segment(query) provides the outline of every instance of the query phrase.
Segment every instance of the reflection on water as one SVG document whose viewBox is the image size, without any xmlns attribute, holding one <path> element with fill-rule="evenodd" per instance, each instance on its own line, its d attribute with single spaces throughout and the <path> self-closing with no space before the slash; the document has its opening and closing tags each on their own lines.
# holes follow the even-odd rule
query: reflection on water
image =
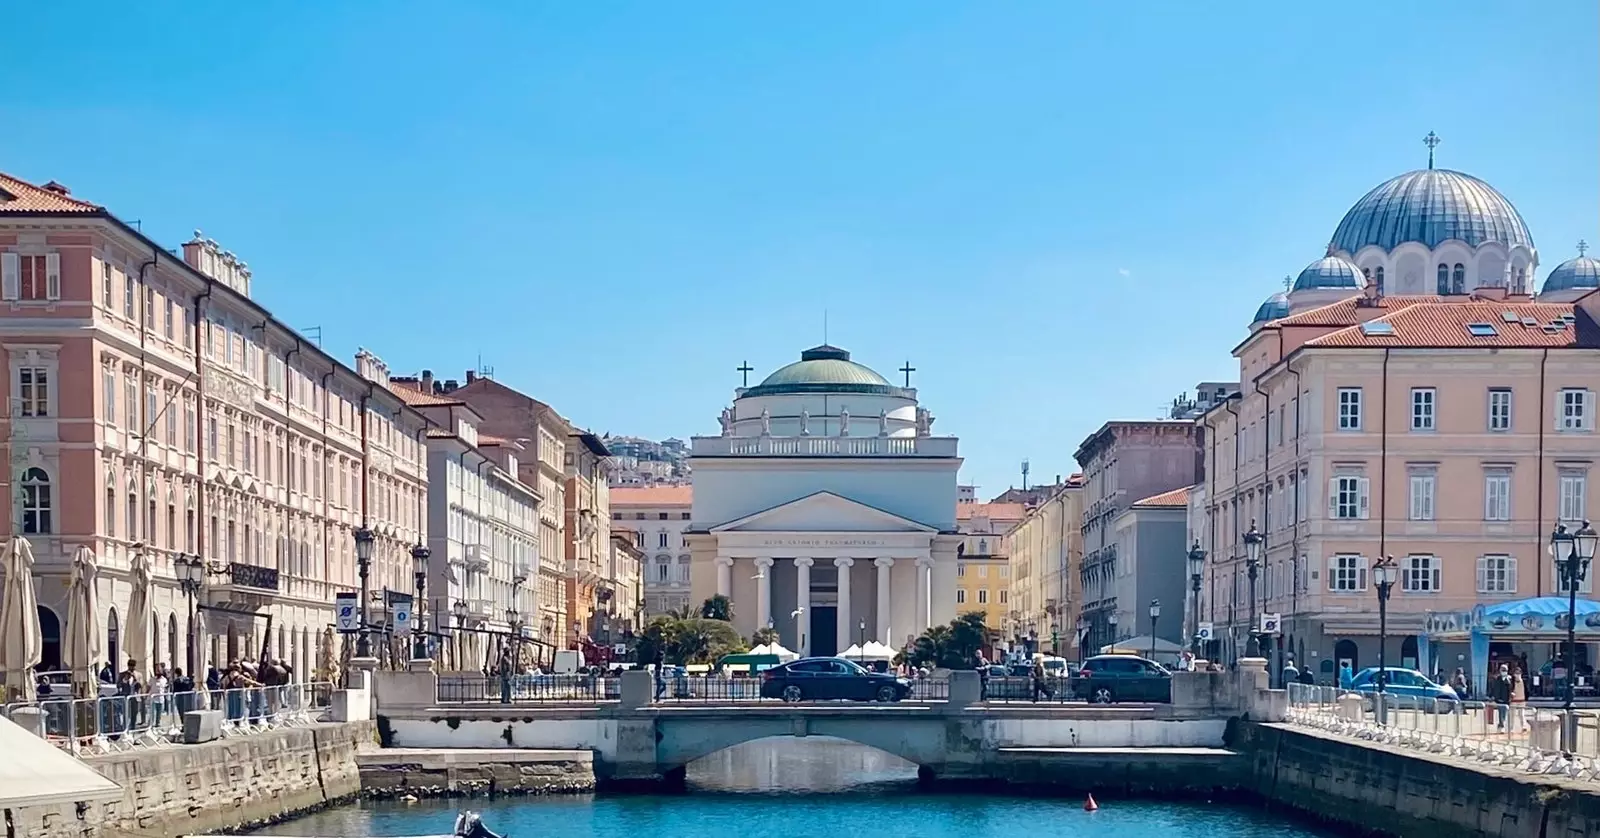
<svg viewBox="0 0 1600 838">
<path fill-rule="evenodd" d="M 723 750 L 691 763 L 687 768 L 687 782 L 691 790 L 726 792 L 809 792 L 828 793 L 846 791 L 881 790 L 915 783 L 917 770 L 914 764 L 882 751 L 833 737 L 812 736 L 803 738 L 779 737 L 757 740 Z"/>
</svg>

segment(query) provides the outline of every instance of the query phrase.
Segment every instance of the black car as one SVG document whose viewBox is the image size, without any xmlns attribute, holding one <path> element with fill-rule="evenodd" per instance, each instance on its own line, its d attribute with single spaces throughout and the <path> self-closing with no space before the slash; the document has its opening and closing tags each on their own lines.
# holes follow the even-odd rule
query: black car
<svg viewBox="0 0 1600 838">
<path fill-rule="evenodd" d="M 1077 678 L 1073 681 L 1075 696 L 1091 702 L 1107 704 L 1120 701 L 1167 703 L 1171 701 L 1171 673 L 1158 663 L 1139 656 L 1110 654 L 1094 656 L 1084 661 Z"/>
<path fill-rule="evenodd" d="M 851 660 L 834 657 L 813 657 L 800 659 L 762 672 L 761 697 L 778 698 L 791 702 L 814 700 L 845 700 L 895 702 L 905 699 L 911 691 L 910 681 L 890 674 L 871 672 Z"/>
</svg>

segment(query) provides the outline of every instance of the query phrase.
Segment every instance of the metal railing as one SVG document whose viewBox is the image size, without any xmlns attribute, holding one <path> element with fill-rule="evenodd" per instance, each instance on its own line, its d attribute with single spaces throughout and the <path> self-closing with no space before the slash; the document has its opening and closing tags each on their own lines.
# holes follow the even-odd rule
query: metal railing
<svg viewBox="0 0 1600 838">
<path fill-rule="evenodd" d="M 1560 776 L 1576 780 L 1600 783 L 1600 716 L 1590 709 L 1573 712 L 1571 749 L 1562 750 L 1564 712 L 1520 703 L 1500 704 L 1494 702 L 1445 700 L 1386 693 L 1380 698 L 1376 693 L 1356 692 L 1330 687 L 1289 684 L 1289 723 L 1374 743 L 1456 758 L 1464 762 L 1507 767 L 1535 774 Z"/>
<path fill-rule="evenodd" d="M 223 711 L 221 737 L 232 738 L 289 727 L 305 726 L 316 722 L 330 705 L 333 685 L 321 682 L 277 686 L 210 691 L 202 689 L 190 692 L 97 697 L 86 699 L 44 697 L 38 701 L 0 705 L 0 713 L 10 718 L 21 707 L 35 707 L 42 713 L 46 740 L 76 755 L 94 755 L 168 746 L 183 742 L 183 713 L 193 710 L 214 709 Z"/>
<path fill-rule="evenodd" d="M 659 703 L 713 703 L 718 704 L 783 703 L 782 697 L 777 694 L 762 696 L 764 680 L 761 675 L 734 677 L 719 675 L 669 675 L 654 681 L 655 701 Z M 945 678 L 919 678 L 910 680 L 910 692 L 901 700 L 908 701 L 944 701 L 949 699 L 949 680 Z M 837 699 L 806 699 L 807 704 L 811 701 L 829 701 Z"/>
<path fill-rule="evenodd" d="M 517 675 L 507 676 L 456 673 L 439 675 L 436 698 L 440 704 L 510 703 L 595 703 L 620 699 L 620 679 L 587 674 Z"/>
</svg>

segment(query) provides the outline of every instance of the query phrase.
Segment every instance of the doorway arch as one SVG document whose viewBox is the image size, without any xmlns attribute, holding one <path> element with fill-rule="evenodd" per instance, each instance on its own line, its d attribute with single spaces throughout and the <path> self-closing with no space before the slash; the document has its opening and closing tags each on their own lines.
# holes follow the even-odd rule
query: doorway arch
<svg viewBox="0 0 1600 838">
<path fill-rule="evenodd" d="M 120 628 L 118 614 L 116 608 L 112 607 L 108 612 L 106 628 L 106 637 L 107 643 L 106 648 L 107 662 L 115 672 L 120 670 L 121 665 L 120 654 Z"/>
<path fill-rule="evenodd" d="M 41 604 L 37 609 L 40 627 L 41 649 L 41 668 L 45 671 L 59 671 L 62 665 L 61 650 L 61 623 L 54 611 Z"/>
<path fill-rule="evenodd" d="M 1343 661 L 1349 660 L 1352 672 L 1359 671 L 1361 667 L 1359 656 L 1359 649 L 1354 641 L 1347 639 L 1341 639 L 1335 644 L 1334 655 L 1335 668 L 1341 666 Z"/>
</svg>

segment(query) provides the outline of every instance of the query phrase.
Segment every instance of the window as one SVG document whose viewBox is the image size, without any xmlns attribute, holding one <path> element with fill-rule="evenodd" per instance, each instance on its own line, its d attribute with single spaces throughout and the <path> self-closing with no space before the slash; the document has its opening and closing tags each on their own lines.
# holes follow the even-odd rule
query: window
<svg viewBox="0 0 1600 838">
<path fill-rule="evenodd" d="M 165 338 L 170 341 L 174 338 L 174 334 L 175 322 L 177 318 L 176 313 L 177 303 L 173 300 L 168 300 L 165 307 L 163 328 Z"/>
<path fill-rule="evenodd" d="M 1436 278 L 1436 293 L 1441 296 L 1450 294 L 1450 285 L 1449 266 L 1443 263 L 1437 265 Z"/>
<path fill-rule="evenodd" d="M 1329 517 L 1337 519 L 1367 519 L 1369 512 L 1369 478 L 1352 475 L 1339 475 L 1330 480 Z"/>
<path fill-rule="evenodd" d="M 980 539 L 979 541 L 978 550 L 979 554 L 985 556 L 989 555 L 988 543 L 987 539 Z M 984 575 L 980 569 L 980 576 Z"/>
<path fill-rule="evenodd" d="M 966 564 L 958 564 L 957 575 L 958 573 L 958 578 L 964 578 L 966 575 Z"/>
<path fill-rule="evenodd" d="M 1436 429 L 1436 390 L 1432 388 L 1412 388 L 1411 393 L 1411 430 L 1416 431 L 1431 431 Z"/>
<path fill-rule="evenodd" d="M 195 449 L 196 420 L 194 399 L 186 395 L 184 410 L 184 450 L 189 453 L 193 453 Z"/>
<path fill-rule="evenodd" d="M 657 565 L 658 569 L 658 581 L 664 583 L 669 581 L 670 566 L 664 562 Z"/>
<path fill-rule="evenodd" d="M 116 492 L 114 479 L 108 475 L 108 481 L 104 494 L 104 507 L 103 511 L 105 535 L 109 538 L 116 538 Z"/>
<path fill-rule="evenodd" d="M 138 383 L 133 373 L 129 371 L 124 374 L 124 386 L 125 394 L 124 407 L 127 413 L 126 427 L 131 431 L 137 433 L 142 433 L 143 429 L 139 417 L 139 410 L 140 402 L 138 390 Z"/>
<path fill-rule="evenodd" d="M 1418 521 L 1434 521 L 1435 509 L 1436 473 L 1431 471 L 1416 471 L 1409 475 L 1409 520 Z"/>
<path fill-rule="evenodd" d="M 41 367 L 21 367 L 18 374 L 20 410 L 23 417 L 49 417 L 49 402 L 48 369 Z"/>
<path fill-rule="evenodd" d="M 1584 431 L 1592 429 L 1591 413 L 1592 397 L 1591 391 L 1574 388 L 1565 388 L 1558 393 L 1557 429 L 1563 431 Z"/>
<path fill-rule="evenodd" d="M 1466 293 L 1464 264 L 1457 263 L 1453 266 L 1451 284 L 1451 290 L 1453 294 L 1462 294 Z"/>
<path fill-rule="evenodd" d="M 664 512 L 660 512 L 658 515 L 658 520 L 668 520 L 668 513 Z"/>
<path fill-rule="evenodd" d="M 1511 430 L 1511 407 L 1512 393 L 1510 389 L 1504 388 L 1493 388 L 1488 391 L 1488 430 L 1492 432 L 1504 432 Z"/>
<path fill-rule="evenodd" d="M 1008 590 L 1003 588 L 998 591 L 998 600 L 999 604 L 1006 604 L 1008 600 Z"/>
<path fill-rule="evenodd" d="M 1383 295 L 1385 283 L 1385 270 L 1383 266 L 1376 266 L 1373 271 L 1373 281 L 1379 296 Z"/>
<path fill-rule="evenodd" d="M 171 404 L 176 396 L 176 389 L 169 386 L 166 391 L 167 406 L 164 411 L 165 419 L 165 442 L 169 445 L 176 446 L 178 440 L 177 427 L 177 412 L 171 409 Z"/>
<path fill-rule="evenodd" d="M 50 482 L 48 474 L 42 469 L 34 467 L 26 470 L 22 477 L 22 531 L 26 534 L 48 534 L 53 532 Z"/>
<path fill-rule="evenodd" d="M 112 265 L 108 262 L 102 262 L 102 304 L 105 309 L 112 310 L 114 305 L 113 276 Z"/>
<path fill-rule="evenodd" d="M 1328 573 L 1329 590 L 1335 592 L 1356 592 L 1365 591 L 1367 587 L 1367 560 L 1361 555 L 1342 554 L 1330 557 Z"/>
<path fill-rule="evenodd" d="M 3 276 L 3 299 L 39 301 L 60 299 L 60 277 L 59 254 L 22 254 L 8 252 L 0 255 L 0 272 Z"/>
<path fill-rule="evenodd" d="M 1484 520 L 1489 521 L 1511 521 L 1511 476 L 1508 470 L 1496 469 L 1485 472 L 1485 505 Z"/>
<path fill-rule="evenodd" d="M 156 301 L 154 288 L 147 285 L 145 289 L 143 319 L 145 328 L 149 330 L 153 330 L 155 326 L 155 305 Z"/>
<path fill-rule="evenodd" d="M 979 565 L 977 568 L 977 574 L 978 578 L 987 578 L 988 572 L 987 574 L 988 569 L 987 565 Z"/>
<path fill-rule="evenodd" d="M 1411 555 L 1406 558 L 1401 570 L 1401 585 L 1403 590 L 1416 593 L 1429 593 L 1441 591 L 1442 586 L 1442 571 L 1441 564 L 1435 556 L 1427 555 Z"/>
<path fill-rule="evenodd" d="M 1340 388 L 1337 392 L 1338 418 L 1337 426 L 1338 430 L 1360 430 L 1361 424 L 1362 390 L 1358 388 Z"/>
<path fill-rule="evenodd" d="M 1568 471 L 1558 474 L 1558 520 L 1574 528 L 1587 519 L 1586 494 L 1586 473 Z"/>
<path fill-rule="evenodd" d="M 1504 555 L 1485 555 L 1477 559 L 1477 593 L 1515 593 L 1517 589 L 1516 558 Z"/>
<path fill-rule="evenodd" d="M 668 533 L 663 531 L 658 533 L 658 547 L 668 547 Z"/>
<path fill-rule="evenodd" d="M 124 275 L 124 315 L 129 321 L 134 320 L 135 316 L 135 289 L 136 281 L 134 276 L 130 275 Z"/>
<path fill-rule="evenodd" d="M 989 590 L 986 588 L 980 588 L 977 592 L 977 600 L 978 604 L 988 604 L 989 598 Z"/>
<path fill-rule="evenodd" d="M 967 600 L 967 590 L 958 588 L 956 592 L 956 598 L 957 604 L 965 604 Z"/>
<path fill-rule="evenodd" d="M 219 444 L 218 427 L 217 419 L 213 416 L 207 418 L 207 429 L 206 454 L 208 458 L 214 461 L 218 455 Z"/>
<path fill-rule="evenodd" d="M 116 423 L 116 392 L 114 368 L 110 365 L 102 365 L 102 397 L 104 404 L 104 420 L 111 425 Z"/>
<path fill-rule="evenodd" d="M 160 412 L 156 383 L 152 381 L 147 383 L 145 395 L 145 410 L 146 432 L 153 431 Z"/>
</svg>

